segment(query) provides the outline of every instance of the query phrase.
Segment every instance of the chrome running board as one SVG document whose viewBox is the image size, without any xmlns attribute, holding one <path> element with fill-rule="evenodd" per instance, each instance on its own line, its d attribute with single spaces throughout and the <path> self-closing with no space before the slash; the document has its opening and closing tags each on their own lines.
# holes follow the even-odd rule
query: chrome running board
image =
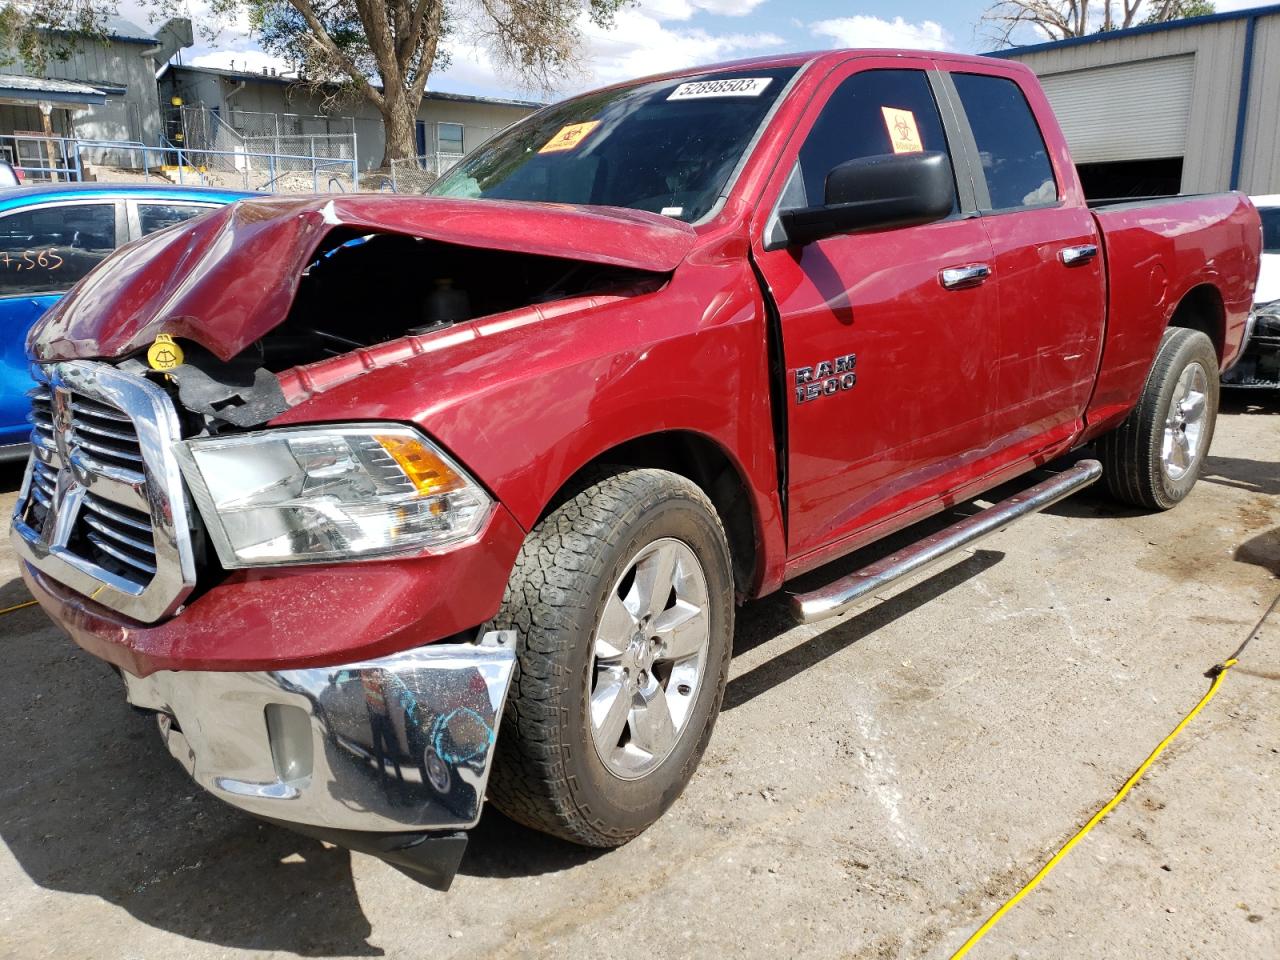
<svg viewBox="0 0 1280 960">
<path fill-rule="evenodd" d="M 811 623 L 846 613 L 855 605 L 899 580 L 921 571 L 999 531 L 1015 521 L 1042 510 L 1097 481 L 1102 473 L 1102 466 L 1097 460 L 1082 460 L 1063 472 L 995 505 L 900 550 L 872 564 L 816 590 L 790 596 L 790 610 L 799 623 Z"/>
</svg>

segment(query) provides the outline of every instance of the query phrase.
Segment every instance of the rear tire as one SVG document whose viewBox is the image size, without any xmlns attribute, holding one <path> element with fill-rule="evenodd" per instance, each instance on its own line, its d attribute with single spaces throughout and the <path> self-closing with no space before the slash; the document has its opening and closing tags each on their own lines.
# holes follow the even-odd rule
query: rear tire
<svg viewBox="0 0 1280 960">
<path fill-rule="evenodd" d="M 1104 476 L 1110 495 L 1123 502 L 1151 510 L 1168 510 L 1183 500 L 1194 486 L 1213 437 L 1219 398 L 1218 358 L 1213 345 L 1204 332 L 1183 328 L 1168 328 L 1164 333 L 1153 365 L 1137 403 L 1119 427 L 1098 440 L 1098 452 L 1104 467 Z"/>
<path fill-rule="evenodd" d="M 519 636 L 517 663 L 498 741 L 488 796 L 507 816 L 530 827 L 586 846 L 613 847 L 629 841 L 659 818 L 683 790 L 698 765 L 718 715 L 728 673 L 734 615 L 732 570 L 726 536 L 715 509 L 699 487 L 679 475 L 655 469 L 617 469 L 596 475 L 540 522 L 524 543 L 492 629 L 515 629 Z"/>
</svg>

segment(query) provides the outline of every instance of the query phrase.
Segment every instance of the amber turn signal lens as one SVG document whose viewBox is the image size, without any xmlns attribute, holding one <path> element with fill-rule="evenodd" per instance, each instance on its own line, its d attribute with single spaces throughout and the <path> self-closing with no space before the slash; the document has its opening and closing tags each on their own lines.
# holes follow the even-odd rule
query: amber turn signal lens
<svg viewBox="0 0 1280 960">
<path fill-rule="evenodd" d="M 433 450 L 414 438 L 394 435 L 375 435 L 375 439 L 397 463 L 421 495 L 434 495 L 461 489 L 466 486 L 466 481 L 447 465 Z"/>
</svg>

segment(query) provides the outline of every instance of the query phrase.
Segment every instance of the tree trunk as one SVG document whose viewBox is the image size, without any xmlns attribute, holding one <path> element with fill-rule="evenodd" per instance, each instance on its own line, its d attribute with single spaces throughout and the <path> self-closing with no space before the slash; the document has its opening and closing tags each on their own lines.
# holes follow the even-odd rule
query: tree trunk
<svg viewBox="0 0 1280 960">
<path fill-rule="evenodd" d="M 382 166 L 389 169 L 392 160 L 410 158 L 417 154 L 415 131 L 418 104 L 403 91 L 395 91 L 388 89 L 384 93 L 385 99 L 381 110 L 384 122 L 385 145 Z"/>
</svg>

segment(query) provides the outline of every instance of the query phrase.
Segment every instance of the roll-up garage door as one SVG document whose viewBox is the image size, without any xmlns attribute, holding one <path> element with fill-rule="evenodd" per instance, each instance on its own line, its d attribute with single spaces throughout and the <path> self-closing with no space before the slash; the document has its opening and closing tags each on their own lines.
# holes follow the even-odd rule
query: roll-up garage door
<svg viewBox="0 0 1280 960">
<path fill-rule="evenodd" d="M 1041 76 L 1041 82 L 1059 120 L 1076 163 L 1094 163 L 1184 156 L 1193 85 L 1194 55 L 1185 55 Z"/>
</svg>

